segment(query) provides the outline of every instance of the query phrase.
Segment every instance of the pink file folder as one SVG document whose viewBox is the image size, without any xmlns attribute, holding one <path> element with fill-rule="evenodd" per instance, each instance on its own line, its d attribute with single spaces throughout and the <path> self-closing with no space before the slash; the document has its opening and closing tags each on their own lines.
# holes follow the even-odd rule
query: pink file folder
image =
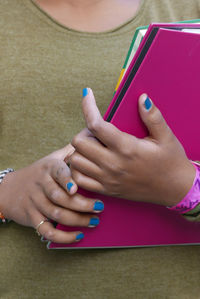
<svg viewBox="0 0 200 299">
<path fill-rule="evenodd" d="M 147 131 L 142 122 L 139 116 L 138 109 L 138 98 L 141 93 L 147 93 L 162 112 L 169 125 L 172 129 L 174 133 L 183 145 L 189 158 L 195 160 L 200 160 L 200 134 L 199 125 L 200 103 L 199 95 L 200 93 L 200 35 L 192 33 L 188 33 L 167 29 L 159 29 L 153 41 L 137 71 L 120 104 L 112 117 L 111 122 L 121 130 L 142 138 L 147 135 Z M 63 244 L 48 243 L 48 248 L 89 248 L 122 247 L 149 246 L 177 244 L 196 244 L 200 243 L 200 223 L 193 223 L 189 222 L 182 217 L 162 206 L 151 204 L 134 202 L 117 198 L 112 198 L 80 190 L 81 193 L 92 198 L 98 198 L 103 200 L 105 205 L 104 212 L 100 214 L 100 223 L 98 227 L 94 228 L 71 228 L 58 224 L 56 228 L 68 231 L 80 230 L 85 234 L 85 238 L 79 242 L 71 245 Z M 152 28 L 151 26 L 146 36 L 118 89 L 105 115 L 106 120 L 107 119 L 124 85 L 146 42 Z M 163 27 L 168 26 L 163 24 Z"/>
</svg>

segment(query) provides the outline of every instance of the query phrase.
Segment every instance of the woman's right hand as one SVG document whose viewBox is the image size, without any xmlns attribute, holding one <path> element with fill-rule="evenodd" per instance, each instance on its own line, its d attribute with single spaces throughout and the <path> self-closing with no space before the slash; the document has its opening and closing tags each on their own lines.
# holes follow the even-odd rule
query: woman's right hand
<svg viewBox="0 0 200 299">
<path fill-rule="evenodd" d="M 39 223 L 47 218 L 68 226 L 88 226 L 93 227 L 98 224 L 98 218 L 90 213 L 101 212 L 103 209 L 103 203 L 92 199 L 86 198 L 76 192 L 78 187 L 71 178 L 70 170 L 64 161 L 64 159 L 72 154 L 74 149 L 70 144 L 64 148 L 53 153 L 20 170 L 7 174 L 0 185 L 0 210 L 5 217 L 25 226 L 29 226 L 36 228 Z M 39 233 L 48 240 L 58 243 L 70 243 L 79 241 L 82 236 L 81 231 L 68 232 L 64 232 L 56 229 L 51 222 L 44 222 L 39 228 Z"/>
</svg>

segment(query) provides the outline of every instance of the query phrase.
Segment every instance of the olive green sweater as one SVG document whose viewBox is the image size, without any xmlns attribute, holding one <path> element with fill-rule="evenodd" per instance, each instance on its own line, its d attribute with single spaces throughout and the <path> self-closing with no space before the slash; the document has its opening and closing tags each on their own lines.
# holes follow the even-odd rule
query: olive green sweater
<svg viewBox="0 0 200 299">
<path fill-rule="evenodd" d="M 84 127 L 84 123 L 80 106 L 82 88 L 89 86 L 93 89 L 101 112 L 105 111 L 110 101 L 130 43 L 136 27 L 153 22 L 178 21 L 200 17 L 200 0 L 144 0 L 137 15 L 122 25 L 109 31 L 101 33 L 93 33 L 79 32 L 62 26 L 42 11 L 30 0 L 0 0 L 0 143 L 0 169 L 11 167 L 17 169 L 23 167 L 68 143 L 74 135 Z M 193 299 L 200 298 L 200 246 L 142 248 L 101 250 L 66 250 L 48 251 L 38 238 L 33 229 L 20 226 L 11 222 L 8 226 L 0 226 L 0 298 L 76 298 L 87 299 L 128 298 L 145 299 L 170 298 Z"/>
</svg>

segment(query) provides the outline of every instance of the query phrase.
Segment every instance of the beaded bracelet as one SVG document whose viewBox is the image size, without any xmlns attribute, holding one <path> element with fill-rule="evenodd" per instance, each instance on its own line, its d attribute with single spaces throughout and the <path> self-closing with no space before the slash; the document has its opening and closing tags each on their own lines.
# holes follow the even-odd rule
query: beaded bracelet
<svg viewBox="0 0 200 299">
<path fill-rule="evenodd" d="M 168 207 L 168 209 L 176 211 L 180 214 L 184 214 L 194 209 L 200 202 L 200 164 L 199 164 L 195 162 L 191 161 L 194 166 L 196 170 L 196 173 L 195 178 L 193 182 L 193 184 L 191 188 L 184 198 L 176 205 L 171 207 Z"/>
<path fill-rule="evenodd" d="M 14 169 L 10 168 L 5 169 L 7 170 L 0 171 L 0 183 L 1 185 L 3 178 L 4 180 L 5 175 L 9 173 L 14 171 Z M 5 224 L 9 222 L 10 220 L 5 218 L 3 214 L 3 213 L 0 212 L 0 224 L 3 224 L 1 223 Z"/>
</svg>

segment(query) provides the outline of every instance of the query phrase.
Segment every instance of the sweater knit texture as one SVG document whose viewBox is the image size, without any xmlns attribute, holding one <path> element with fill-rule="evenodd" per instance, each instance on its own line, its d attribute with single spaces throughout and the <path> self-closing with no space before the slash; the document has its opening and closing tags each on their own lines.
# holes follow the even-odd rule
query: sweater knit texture
<svg viewBox="0 0 200 299">
<path fill-rule="evenodd" d="M 81 109 L 81 92 L 84 87 L 92 87 L 102 115 L 106 111 L 113 94 L 120 72 L 136 27 L 154 22 L 169 22 L 200 18 L 200 0 L 142 0 L 140 8 L 135 17 L 114 29 L 98 33 L 79 32 L 61 25 L 42 10 L 30 0 L 0 0 L 0 160 L 1 170 L 10 167 L 17 169 L 26 166 L 70 142 L 73 137 L 85 126 Z M 168 298 L 195 299 L 200 298 L 200 246 L 179 246 L 147 248 L 87 250 L 47 250 L 45 244 L 40 241 L 32 228 L 23 227 L 12 222 L 6 226 L 0 226 L 0 298 L 25 298 L 88 299 L 92 298 L 101 299 L 113 298 L 118 299 L 132 298 L 137 299 L 155 299 Z"/>
</svg>

